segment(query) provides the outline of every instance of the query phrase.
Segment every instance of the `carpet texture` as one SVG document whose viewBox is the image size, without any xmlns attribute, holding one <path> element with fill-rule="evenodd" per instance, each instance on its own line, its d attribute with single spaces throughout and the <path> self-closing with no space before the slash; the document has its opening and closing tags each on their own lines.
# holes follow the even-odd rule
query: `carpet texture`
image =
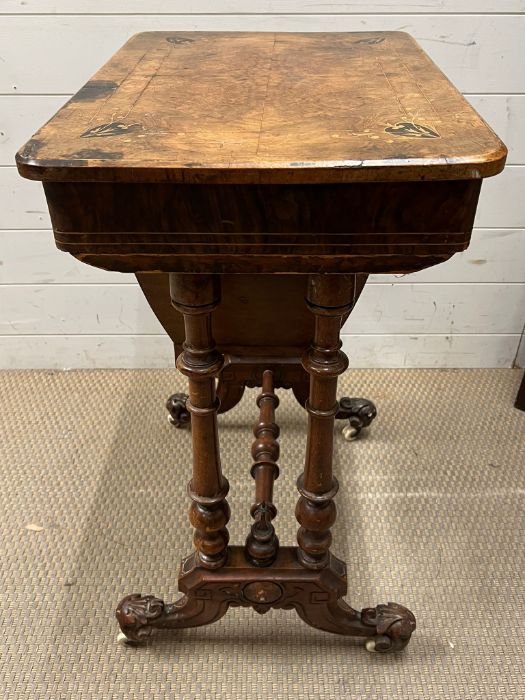
<svg viewBox="0 0 525 700">
<path fill-rule="evenodd" d="M 383 370 L 347 372 L 342 378 L 340 395 L 367 396 L 377 404 L 379 415 L 365 436 L 352 444 L 343 441 L 338 421 L 334 466 L 340 485 L 333 551 L 348 562 L 349 601 L 357 608 L 391 600 L 407 605 L 415 614 L 419 625 L 408 648 L 399 655 L 368 654 L 358 640 L 331 635 L 307 627 L 293 611 L 271 611 L 262 617 L 249 609 L 231 609 L 221 621 L 209 627 L 156 635 L 144 648 L 117 646 L 114 607 L 124 594 L 141 591 L 174 600 L 179 560 L 192 548 L 186 489 L 191 461 L 190 434 L 168 425 L 164 403 L 170 393 L 184 389 L 184 381 L 174 370 L 157 371 L 17 371 L 0 373 L 1 660 L 0 693 L 1 700 L 107 698 L 332 699 L 525 699 L 525 414 L 512 407 L 522 372 L 515 370 Z M 245 542 L 253 491 L 250 456 L 257 390 L 248 390 L 241 404 L 219 419 L 223 468 L 230 482 L 231 543 Z M 281 476 L 276 483 L 277 531 L 282 545 L 295 543 L 295 480 L 303 465 L 306 417 L 289 392 L 278 391 L 281 401 L 277 414 L 281 429 Z"/>
</svg>

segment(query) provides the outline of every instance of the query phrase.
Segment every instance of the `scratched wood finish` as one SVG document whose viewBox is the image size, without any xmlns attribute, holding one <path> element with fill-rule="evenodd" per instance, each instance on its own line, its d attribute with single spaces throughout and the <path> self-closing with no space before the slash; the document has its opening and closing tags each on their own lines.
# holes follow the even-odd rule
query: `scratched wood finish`
<svg viewBox="0 0 525 700">
<path fill-rule="evenodd" d="M 136 35 L 17 153 L 18 166 L 25 177 L 44 180 L 160 181 L 241 183 L 334 182 L 389 180 L 477 179 L 498 173 L 504 165 L 507 149 L 410 36 L 404 32 L 288 33 L 201 32 L 147 32 Z"/>
</svg>

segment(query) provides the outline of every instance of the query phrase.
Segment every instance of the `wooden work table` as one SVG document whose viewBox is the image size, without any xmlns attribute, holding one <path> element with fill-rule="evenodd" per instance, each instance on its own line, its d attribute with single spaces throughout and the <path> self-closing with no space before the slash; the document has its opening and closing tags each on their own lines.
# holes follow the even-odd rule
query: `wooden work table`
<svg viewBox="0 0 525 700">
<path fill-rule="evenodd" d="M 174 395 L 167 403 L 176 426 L 191 425 L 194 459 L 189 491 L 195 551 L 182 562 L 178 585 L 184 597 L 170 605 L 150 595 L 128 595 L 118 606 L 117 617 L 126 639 L 140 641 L 156 628 L 200 626 L 219 619 L 231 605 L 252 606 L 260 614 L 271 608 L 294 608 L 307 623 L 326 631 L 368 638 L 367 648 L 382 652 L 406 647 L 416 624 L 411 611 L 394 602 L 358 611 L 346 605 L 346 566 L 329 551 L 338 484 L 332 473 L 334 419 L 349 419 L 346 436 L 352 437 L 375 417 L 375 406 L 365 399 L 337 398 L 337 379 L 349 363 L 340 349 L 340 332 L 370 273 L 408 273 L 439 263 L 468 247 L 482 179 L 502 171 L 507 153 L 503 144 L 407 33 L 397 32 L 329 33 L 148 32 L 136 35 L 16 154 L 20 175 L 43 182 L 58 248 L 93 266 L 136 274 L 150 304 L 174 343 L 178 368 L 188 377 L 189 395 Z M 221 471 L 216 417 L 240 401 L 245 386 L 261 386 L 251 473 L 255 481 L 253 521 L 244 547 L 228 545 L 228 483 Z M 298 477 L 298 547 L 280 547 L 274 527 L 273 484 L 278 475 L 277 387 L 292 389 L 307 417 L 304 472 Z"/>
</svg>

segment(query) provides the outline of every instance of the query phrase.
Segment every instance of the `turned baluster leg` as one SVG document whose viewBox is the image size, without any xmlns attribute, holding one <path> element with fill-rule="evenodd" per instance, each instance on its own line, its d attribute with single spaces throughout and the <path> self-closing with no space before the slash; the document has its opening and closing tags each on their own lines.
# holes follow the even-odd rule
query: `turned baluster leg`
<svg viewBox="0 0 525 700">
<path fill-rule="evenodd" d="M 228 482 L 222 475 L 219 451 L 217 424 L 217 414 L 219 403 L 216 393 L 215 378 L 221 370 L 224 359 L 216 349 L 211 332 L 211 313 L 220 301 L 220 278 L 215 275 L 181 274 L 171 273 L 170 278 L 170 289 L 172 304 L 184 316 L 185 332 L 184 348 L 177 360 L 177 368 L 188 377 L 189 398 L 186 406 L 191 415 L 193 452 L 193 474 L 188 487 L 190 496 L 193 502 L 190 509 L 190 521 L 195 528 L 194 541 L 201 564 L 209 568 L 218 568 L 226 562 L 229 535 L 226 527 L 230 514 L 227 502 Z"/>
<path fill-rule="evenodd" d="M 338 410 L 337 395 L 337 378 L 348 367 L 348 360 L 341 350 L 340 331 L 343 316 L 350 311 L 353 305 L 355 285 L 355 275 L 329 275 L 315 274 L 309 276 L 307 303 L 315 318 L 315 327 L 313 343 L 303 358 L 303 366 L 310 376 L 310 393 L 305 405 L 308 415 L 308 432 L 304 472 L 298 479 L 298 489 L 301 495 L 296 508 L 296 516 L 301 526 L 298 531 L 299 559 L 303 566 L 312 569 L 320 569 L 328 565 L 331 540 L 330 529 L 336 518 L 336 510 L 333 498 L 337 492 L 338 484 L 332 473 L 334 419 Z"/>
<path fill-rule="evenodd" d="M 275 422 L 275 410 L 280 402 L 274 392 L 273 372 L 267 369 L 263 374 L 262 391 L 256 400 L 260 410 L 259 422 L 254 426 L 255 441 L 252 446 L 252 455 L 255 461 L 252 467 L 251 474 L 255 481 L 256 489 L 255 502 L 251 509 L 251 514 L 255 521 L 247 538 L 245 550 L 248 559 L 256 566 L 269 566 L 275 559 L 278 553 L 279 543 L 272 522 L 276 514 L 276 509 L 273 503 L 273 484 L 279 473 L 277 462 L 279 455 L 279 444 L 276 440 L 279 436 L 279 428 Z"/>
</svg>

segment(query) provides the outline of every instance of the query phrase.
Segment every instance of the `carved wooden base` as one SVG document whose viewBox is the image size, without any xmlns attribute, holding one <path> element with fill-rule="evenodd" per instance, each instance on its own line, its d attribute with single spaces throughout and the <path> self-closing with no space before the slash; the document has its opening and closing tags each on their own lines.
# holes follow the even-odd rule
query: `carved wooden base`
<svg viewBox="0 0 525 700">
<path fill-rule="evenodd" d="M 294 609 L 305 622 L 322 631 L 367 638 L 366 648 L 382 652 L 400 650 L 407 645 L 417 624 L 410 610 L 393 603 L 357 611 L 343 601 L 347 589 L 346 566 L 330 552 L 331 530 L 336 518 L 335 497 L 338 485 L 332 471 L 334 419 L 348 419 L 352 436 L 371 423 L 377 412 L 373 404 L 365 399 L 337 398 L 337 379 L 349 364 L 341 349 L 340 328 L 355 302 L 356 282 L 353 275 L 310 275 L 306 302 L 315 319 L 312 344 L 302 357 L 222 356 L 213 339 L 211 318 L 220 301 L 220 280 L 216 275 L 170 275 L 170 290 L 173 306 L 184 315 L 186 340 L 177 357 L 177 366 L 188 378 L 190 395 L 176 394 L 167 401 L 171 419 L 177 427 L 192 424 L 193 468 L 189 491 L 192 502 L 190 520 L 195 529 L 194 540 L 196 551 L 182 562 L 178 584 L 183 597 L 169 605 L 151 595 L 134 594 L 123 599 L 115 612 L 126 641 L 142 641 L 156 629 L 184 628 L 209 624 L 221 618 L 231 606 L 251 607 L 263 615 L 271 608 Z M 252 449 L 255 496 L 251 514 L 254 520 L 244 547 L 228 547 L 228 483 L 221 473 L 216 414 L 227 411 L 240 401 L 245 387 L 263 386 L 257 401 L 259 412 Z M 298 480 L 299 499 L 296 509 L 298 547 L 280 548 L 274 525 L 273 485 L 279 473 L 279 431 L 275 411 L 279 402 L 274 390 L 279 387 L 290 389 L 309 416 L 304 469 Z"/>
<path fill-rule="evenodd" d="M 345 563 L 330 553 L 328 566 L 318 570 L 306 569 L 299 563 L 296 547 L 283 547 L 279 549 L 276 560 L 272 566 L 264 568 L 254 566 L 246 559 L 243 547 L 229 547 L 226 565 L 214 570 L 203 567 L 194 553 L 181 563 L 179 588 L 184 595 L 177 602 L 168 604 L 150 595 L 133 594 L 122 599 L 115 613 L 122 631 L 128 640 L 137 642 L 147 639 L 155 629 L 196 627 L 217 621 L 225 614 L 229 606 L 253 607 L 256 612 L 264 615 L 270 608 L 295 609 L 301 618 L 311 626 L 332 633 L 367 638 L 367 649 L 382 652 L 401 650 L 407 645 L 416 626 L 414 615 L 403 606 L 391 603 L 356 611 L 342 600 L 347 588 Z"/>
</svg>

